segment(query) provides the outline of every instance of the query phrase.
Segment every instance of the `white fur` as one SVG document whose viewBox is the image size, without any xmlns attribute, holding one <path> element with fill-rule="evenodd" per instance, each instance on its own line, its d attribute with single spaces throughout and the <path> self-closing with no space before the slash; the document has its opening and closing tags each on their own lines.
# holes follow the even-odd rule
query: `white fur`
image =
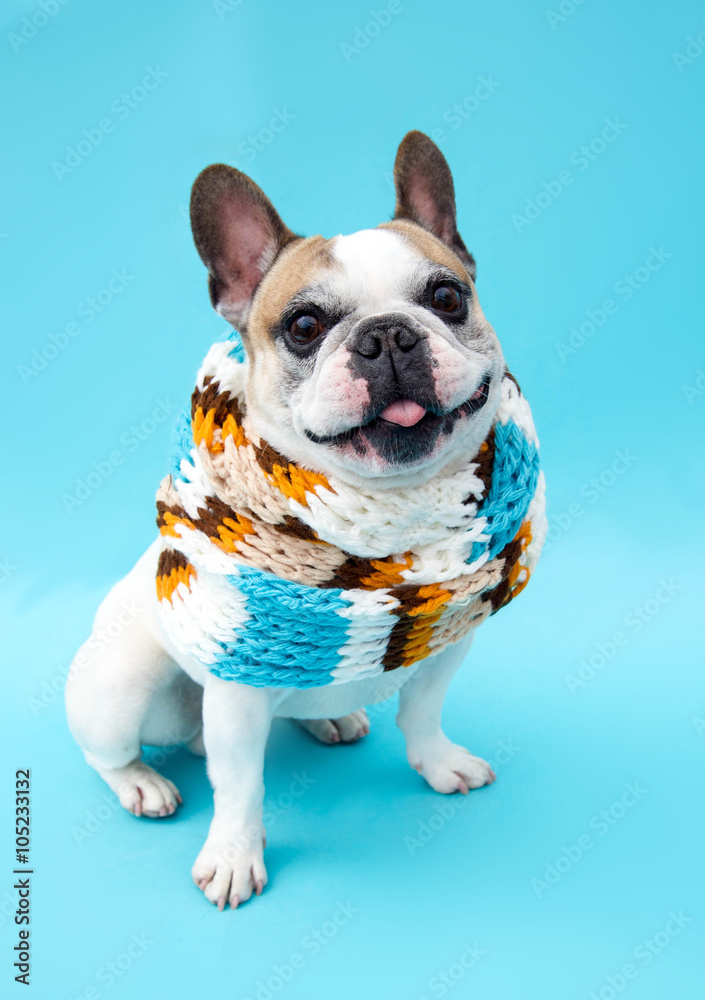
<svg viewBox="0 0 705 1000">
<path fill-rule="evenodd" d="M 349 235 L 339 235 L 332 242 L 332 254 L 343 267 L 333 274 L 330 283 L 339 296 L 353 297 L 362 313 L 370 313 L 390 311 L 396 308 L 408 308 L 408 297 L 403 293 L 414 271 L 428 272 L 431 264 L 412 247 L 410 243 L 397 233 L 388 230 L 373 229 L 359 231 Z"/>
</svg>

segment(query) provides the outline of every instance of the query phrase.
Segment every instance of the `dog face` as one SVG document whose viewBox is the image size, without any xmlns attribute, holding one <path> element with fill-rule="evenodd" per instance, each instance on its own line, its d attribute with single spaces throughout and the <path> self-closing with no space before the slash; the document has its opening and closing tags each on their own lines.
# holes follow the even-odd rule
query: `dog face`
<svg viewBox="0 0 705 1000">
<path fill-rule="evenodd" d="M 498 402 L 504 362 L 497 338 L 484 317 L 475 291 L 475 263 L 456 230 L 453 180 L 442 154 L 425 135 L 412 131 L 401 143 L 394 166 L 397 201 L 394 221 L 347 236 L 300 238 L 289 231 L 258 187 L 233 168 L 215 164 L 198 177 L 192 193 L 191 216 L 196 247 L 208 267 L 211 299 L 216 309 L 240 331 L 248 354 L 247 412 L 255 428 L 273 447 L 297 462 L 355 483 L 411 484 L 477 452 L 490 427 Z"/>
</svg>

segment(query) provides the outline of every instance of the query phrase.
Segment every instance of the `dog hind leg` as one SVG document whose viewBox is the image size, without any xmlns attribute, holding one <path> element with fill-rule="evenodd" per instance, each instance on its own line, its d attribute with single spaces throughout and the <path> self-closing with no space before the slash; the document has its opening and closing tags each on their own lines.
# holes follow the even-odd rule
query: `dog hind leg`
<svg viewBox="0 0 705 1000">
<path fill-rule="evenodd" d="M 142 744 L 171 745 L 192 742 L 201 730 L 201 689 L 186 676 L 159 644 L 147 626 L 145 608 L 151 607 L 146 601 L 134 600 L 139 576 L 135 569 L 108 594 L 97 613 L 93 633 L 76 655 L 67 679 L 66 704 L 69 726 L 86 759 L 118 796 L 123 807 L 139 816 L 161 817 L 172 814 L 182 800 L 174 784 L 142 761 Z"/>
<path fill-rule="evenodd" d="M 353 742 L 368 734 L 370 730 L 369 719 L 367 713 L 364 708 L 339 718 L 323 719 L 297 719 L 299 725 L 323 743 L 330 744 L 342 742 Z"/>
</svg>

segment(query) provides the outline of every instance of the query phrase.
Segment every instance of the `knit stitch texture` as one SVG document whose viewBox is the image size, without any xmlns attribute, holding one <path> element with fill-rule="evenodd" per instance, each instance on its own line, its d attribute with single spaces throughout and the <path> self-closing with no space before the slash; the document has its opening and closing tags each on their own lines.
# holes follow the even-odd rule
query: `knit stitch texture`
<svg viewBox="0 0 705 1000">
<path fill-rule="evenodd" d="M 538 468 L 538 444 L 529 407 L 512 375 L 504 375 L 497 417 L 480 451 L 461 468 L 416 487 L 389 490 L 357 488 L 294 464 L 257 436 L 248 422 L 244 401 L 246 362 L 238 334 L 212 346 L 198 375 L 191 408 L 179 421 L 171 467 L 156 496 L 161 537 L 156 586 L 161 619 L 173 643 L 219 677 L 253 685 L 307 688 L 372 676 L 414 663 L 456 642 L 523 590 L 538 559 L 546 531 L 543 475 Z"/>
</svg>

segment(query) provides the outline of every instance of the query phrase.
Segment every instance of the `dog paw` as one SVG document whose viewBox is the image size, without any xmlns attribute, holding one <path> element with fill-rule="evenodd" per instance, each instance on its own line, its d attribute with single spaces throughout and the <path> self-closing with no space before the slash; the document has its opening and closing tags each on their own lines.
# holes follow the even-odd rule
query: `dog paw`
<svg viewBox="0 0 705 1000">
<path fill-rule="evenodd" d="M 447 794 L 458 791 L 466 795 L 469 790 L 493 783 L 497 777 L 490 765 L 482 759 L 471 754 L 463 747 L 452 743 L 444 735 L 441 738 L 415 751 L 409 749 L 409 761 L 412 767 L 420 773 L 432 788 L 439 792 Z"/>
<path fill-rule="evenodd" d="M 120 804 L 128 811 L 139 817 L 161 818 L 173 814 L 182 802 L 182 798 L 175 785 L 141 760 L 136 760 L 122 768 L 99 772 L 119 798 Z"/>
<path fill-rule="evenodd" d="M 353 742 L 368 734 L 370 730 L 369 721 L 366 710 L 362 709 L 337 719 L 323 719 L 297 720 L 301 726 L 322 742 L 329 744 L 343 742 Z"/>
<path fill-rule="evenodd" d="M 206 898 L 222 912 L 227 901 L 233 910 L 254 895 L 260 895 L 267 882 L 267 874 L 263 859 L 263 832 L 253 836 L 243 835 L 226 836 L 210 833 L 192 868 L 192 878 L 197 887 L 202 890 Z"/>
</svg>

